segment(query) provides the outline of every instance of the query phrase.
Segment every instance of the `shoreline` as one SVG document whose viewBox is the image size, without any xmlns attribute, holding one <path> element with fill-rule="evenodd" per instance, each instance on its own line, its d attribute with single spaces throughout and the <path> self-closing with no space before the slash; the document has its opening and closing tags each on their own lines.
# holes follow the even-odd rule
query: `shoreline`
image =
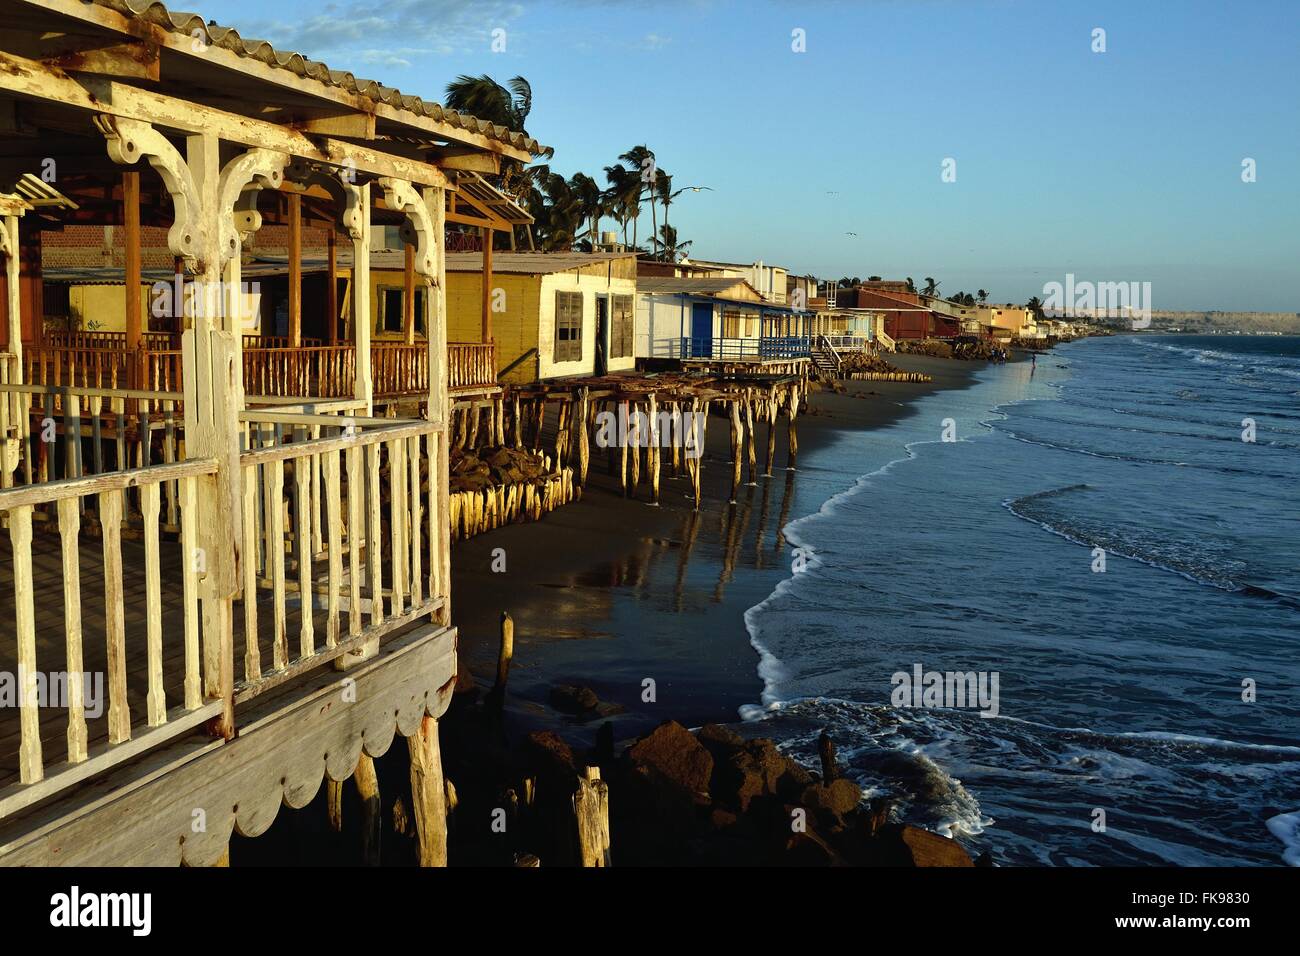
<svg viewBox="0 0 1300 956">
<path fill-rule="evenodd" d="M 968 388 L 986 363 L 904 354 L 890 358 L 900 369 L 931 375 L 931 383 L 843 380 L 840 392 L 823 388 L 810 392 L 807 411 L 799 417 L 799 470 L 785 470 L 786 448 L 779 426 L 775 474 L 741 490 L 736 504 L 728 503 L 730 451 L 725 427 L 710 428 L 704 456 L 702 508 L 692 511 L 688 480 L 665 474 L 660 507 L 621 495 L 601 456 L 594 455 L 586 494 L 538 522 L 506 527 L 453 545 L 452 613 L 460 631 L 460 664 L 485 691 L 497 664 L 500 615 L 507 610 L 514 620 L 514 654 L 504 712 L 504 729 L 511 740 L 533 731 L 554 731 L 573 745 L 590 746 L 601 724 L 612 720 L 615 739 L 631 739 L 670 719 L 691 727 L 741 721 L 740 708 L 760 702 L 765 684 L 745 621 L 745 612 L 766 598 L 791 569 L 782 528 L 827 500 L 804 500 L 793 510 L 800 486 L 815 482 L 821 450 L 844 434 L 887 427 L 914 413 L 918 399 L 942 391 Z M 557 685 L 592 690 L 602 705 L 577 717 L 551 705 Z"/>
</svg>

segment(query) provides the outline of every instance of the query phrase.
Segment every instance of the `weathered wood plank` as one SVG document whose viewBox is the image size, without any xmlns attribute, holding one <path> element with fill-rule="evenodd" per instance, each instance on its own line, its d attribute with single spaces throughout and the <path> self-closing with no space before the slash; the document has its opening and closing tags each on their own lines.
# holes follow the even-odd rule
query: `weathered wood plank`
<svg viewBox="0 0 1300 956">
<path fill-rule="evenodd" d="M 107 688 L 109 700 L 108 719 L 110 743 L 115 744 L 129 740 L 131 735 L 130 717 L 127 694 L 122 568 L 120 537 L 122 514 L 122 499 L 120 493 L 106 490 L 99 495 L 99 510 L 103 540 L 104 580 L 107 652 Z"/>
<path fill-rule="evenodd" d="M 166 704 L 163 683 L 162 611 L 159 540 L 160 488 L 159 484 L 146 484 L 141 487 L 141 502 L 144 525 L 149 675 L 147 702 L 147 716 L 149 727 L 159 726 L 166 721 Z"/>
<path fill-rule="evenodd" d="M 21 731 L 19 758 L 20 781 L 24 784 L 36 783 L 43 778 L 42 752 L 39 731 L 39 703 L 35 694 L 37 675 L 34 592 L 31 551 L 32 535 L 32 508 L 27 506 L 9 510 L 9 517 L 14 566 L 14 594 L 18 647 L 19 706 Z"/>
</svg>

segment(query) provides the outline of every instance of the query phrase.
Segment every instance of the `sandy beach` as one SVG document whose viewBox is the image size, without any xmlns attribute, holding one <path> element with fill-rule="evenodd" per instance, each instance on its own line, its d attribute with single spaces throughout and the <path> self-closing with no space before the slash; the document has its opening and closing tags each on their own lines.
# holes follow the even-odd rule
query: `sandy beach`
<svg viewBox="0 0 1300 956">
<path fill-rule="evenodd" d="M 798 419 L 798 471 L 787 471 L 785 425 L 779 422 L 775 475 L 743 487 L 735 506 L 727 502 L 730 474 L 727 429 L 720 418 L 709 431 L 703 472 L 704 504 L 698 515 L 692 510 L 688 480 L 665 473 L 661 506 L 622 496 L 602 454 L 595 454 L 584 499 L 550 514 L 540 523 L 510 526 L 453 545 L 453 607 L 460 634 L 460 661 L 483 686 L 491 683 L 498 651 L 500 615 L 508 610 L 515 622 L 515 647 L 506 708 L 506 728 L 512 738 L 531 729 L 553 729 L 575 745 L 590 744 L 600 723 L 613 719 L 616 739 L 629 739 L 670 717 L 688 726 L 738 720 L 737 708 L 759 699 L 758 656 L 750 645 L 742 614 L 770 592 L 774 575 L 789 576 L 790 555 L 781 538 L 798 484 L 816 474 L 819 449 L 843 432 L 882 427 L 909 414 L 915 399 L 940 390 L 967 387 L 981 363 L 900 354 L 891 358 L 902 369 L 931 375 L 932 383 L 846 381 L 844 394 L 822 389 L 811 393 L 808 412 Z M 557 684 L 591 688 L 605 705 L 600 715 L 580 720 L 552 707 L 548 699 Z M 653 680 L 653 700 L 647 700 L 646 680 Z M 766 427 L 759 426 L 760 448 L 766 439 Z"/>
</svg>

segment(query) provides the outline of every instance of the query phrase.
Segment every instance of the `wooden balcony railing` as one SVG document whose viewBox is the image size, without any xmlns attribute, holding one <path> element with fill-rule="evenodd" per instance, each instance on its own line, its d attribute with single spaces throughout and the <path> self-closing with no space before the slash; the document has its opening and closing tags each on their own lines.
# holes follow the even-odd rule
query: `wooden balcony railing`
<svg viewBox="0 0 1300 956">
<path fill-rule="evenodd" d="M 117 390 L 131 388 L 160 392 L 182 391 L 182 352 L 178 349 L 150 349 L 132 353 L 122 346 L 42 345 L 25 347 L 23 359 L 24 382 L 49 386 Z M 248 396 L 346 398 L 354 396 L 356 373 L 355 350 L 353 344 L 262 347 L 248 344 L 269 339 L 247 336 L 242 350 L 244 391 Z M 411 398 L 427 394 L 429 386 L 428 344 L 380 342 L 371 344 L 371 372 L 375 399 Z M 488 388 L 496 385 L 495 346 L 491 343 L 448 343 L 447 356 L 449 387 L 452 392 Z M 117 333 L 92 333 L 99 337 Z"/>
<path fill-rule="evenodd" d="M 234 554 L 212 555 L 199 550 L 199 515 L 221 465 L 218 459 L 191 460 L 0 490 L 0 505 L 9 545 L 0 552 L 0 586 L 13 598 L 0 603 L 0 630 L 16 636 L 0 653 L 0 668 L 18 674 L 17 707 L 0 710 L 0 820 L 221 717 L 239 723 L 242 704 L 275 687 L 439 613 L 448 587 L 445 568 L 435 557 L 448 515 L 436 506 L 439 481 L 434 454 L 439 423 L 255 409 L 240 413 L 244 436 L 237 480 L 242 493 L 239 590 L 224 627 L 213 627 L 199 605 L 207 567 L 234 565 Z M 163 520 L 167 484 L 179 487 L 179 535 L 169 532 Z M 140 518 L 128 521 L 125 502 L 129 492 L 141 500 Z M 98 516 L 98 535 L 82 535 L 88 513 Z M 37 516 L 47 531 L 33 534 Z"/>
<path fill-rule="evenodd" d="M 449 388 L 453 391 L 460 389 L 471 389 L 495 386 L 497 382 L 495 351 L 495 343 L 448 343 Z"/>
<path fill-rule="evenodd" d="M 178 558 L 197 541 L 195 502 L 200 481 L 218 470 L 213 458 L 0 490 L 0 509 L 7 517 L 13 560 L 2 570 L 11 578 L 13 599 L 5 629 L 17 637 L 18 709 L 18 780 L 0 788 L 0 818 L 189 731 L 221 713 L 224 705 L 207 692 L 215 675 L 204 664 L 218 654 L 217 648 L 200 649 L 199 563 Z M 165 563 L 161 559 L 159 527 L 161 485 L 168 480 L 181 483 L 181 552 Z M 143 594 L 135 572 L 123 574 L 123 494 L 137 488 L 144 503 L 142 546 L 131 540 L 131 558 L 143 560 Z M 107 702 L 106 721 L 93 740 L 88 732 L 86 676 L 100 675 Z M 33 513 L 38 506 L 56 509 L 60 546 L 52 548 L 44 534 L 33 548 Z M 169 708 L 164 677 L 164 628 L 176 674 L 184 676 L 180 703 Z M 79 539 L 81 517 L 88 501 L 96 503 L 102 537 L 99 549 Z M 90 581 L 103 581 L 103 603 L 82 594 L 81 566 L 93 561 Z M 165 622 L 162 610 L 164 575 L 180 593 L 178 612 Z M 66 711 L 62 733 L 42 733 L 42 719 L 52 720 L 59 709 Z M 66 739 L 66 759 L 47 759 L 46 745 Z M 144 714 L 133 714 L 129 695 L 144 685 Z M 83 645 L 83 599 L 87 624 L 104 632 Z M 54 687 L 62 688 L 64 698 L 52 699 Z M 128 623 L 134 639 L 128 651 Z M 61 616 L 63 636 L 55 637 Z"/>
</svg>

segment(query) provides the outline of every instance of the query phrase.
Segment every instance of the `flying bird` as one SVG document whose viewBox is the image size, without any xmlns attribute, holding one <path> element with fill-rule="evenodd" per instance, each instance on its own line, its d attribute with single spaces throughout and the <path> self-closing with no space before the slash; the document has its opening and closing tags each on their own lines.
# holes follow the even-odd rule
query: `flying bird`
<svg viewBox="0 0 1300 956">
<path fill-rule="evenodd" d="M 853 237 L 857 237 L 858 233 L 854 232 L 849 231 L 851 232 L 846 232 L 846 235 L 849 236 Z"/>
</svg>

